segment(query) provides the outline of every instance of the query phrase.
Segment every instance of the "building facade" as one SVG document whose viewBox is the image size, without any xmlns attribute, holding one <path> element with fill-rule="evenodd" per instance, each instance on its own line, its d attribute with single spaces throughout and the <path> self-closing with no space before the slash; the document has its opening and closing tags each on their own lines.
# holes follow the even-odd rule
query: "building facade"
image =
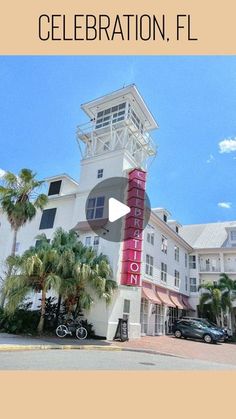
<svg viewBox="0 0 236 419">
<path fill-rule="evenodd" d="M 38 233 L 45 233 L 49 241 L 58 227 L 68 230 L 73 229 L 77 232 L 79 239 L 87 246 L 92 246 L 98 253 L 102 252 L 108 256 L 113 272 L 113 279 L 119 284 L 110 305 L 101 300 L 96 300 L 89 312 L 85 314 L 88 320 L 94 325 L 95 333 L 108 339 L 113 339 L 119 318 L 129 318 L 129 338 L 136 338 L 142 335 L 158 335 L 170 333 L 174 320 L 184 314 L 195 315 L 199 298 L 198 285 L 204 282 L 217 281 L 221 272 L 225 272 L 236 279 L 236 223 L 220 223 L 197 226 L 182 226 L 174 220 L 170 219 L 170 213 L 164 208 L 152 208 L 149 221 L 144 230 L 139 245 L 138 253 L 140 260 L 140 285 L 134 282 L 126 285 L 122 279 L 128 272 L 124 272 L 124 249 L 133 255 L 133 249 L 123 242 L 107 241 L 105 235 L 91 229 L 87 219 L 88 209 L 93 220 L 104 219 L 105 203 L 103 197 L 95 196 L 89 209 L 87 199 L 92 189 L 101 181 L 115 177 L 127 178 L 134 173 L 145 172 L 148 160 L 156 155 L 156 148 L 151 136 L 151 131 L 157 129 L 158 125 L 135 86 L 131 85 L 85 104 L 81 107 L 89 118 L 89 122 L 78 127 L 77 137 L 82 155 L 80 177 L 79 183 L 66 174 L 57 175 L 47 179 L 49 201 L 42 214 L 40 210 L 34 219 L 19 231 L 16 251 L 20 254 L 36 243 Z M 0 258 L 2 277 L 4 273 L 4 259 L 10 254 L 12 239 L 10 227 L 4 215 L 0 213 Z M 33 303 L 36 308 L 38 296 L 33 295 Z"/>
</svg>

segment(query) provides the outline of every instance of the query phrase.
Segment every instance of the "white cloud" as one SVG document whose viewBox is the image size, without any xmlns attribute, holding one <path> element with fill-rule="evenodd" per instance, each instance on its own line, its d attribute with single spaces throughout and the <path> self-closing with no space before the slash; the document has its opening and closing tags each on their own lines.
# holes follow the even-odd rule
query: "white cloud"
<svg viewBox="0 0 236 419">
<path fill-rule="evenodd" d="M 232 203 L 230 202 L 220 202 L 216 205 L 218 205 L 218 207 L 226 209 L 230 209 L 232 207 Z"/>
<path fill-rule="evenodd" d="M 6 172 L 2 169 L 0 167 L 0 179 L 4 176 Z"/>
<path fill-rule="evenodd" d="M 222 153 L 226 153 L 235 152 L 236 150 L 236 138 L 232 139 L 226 139 L 222 141 L 219 142 L 219 152 Z"/>
<path fill-rule="evenodd" d="M 209 157 L 206 162 L 209 164 L 210 163 L 215 160 L 214 156 L 211 154 L 210 153 Z"/>
</svg>

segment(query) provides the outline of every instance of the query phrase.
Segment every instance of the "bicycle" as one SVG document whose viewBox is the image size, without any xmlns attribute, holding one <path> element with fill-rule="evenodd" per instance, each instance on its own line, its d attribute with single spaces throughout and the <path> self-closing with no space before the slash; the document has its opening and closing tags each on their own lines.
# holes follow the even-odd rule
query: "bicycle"
<svg viewBox="0 0 236 419">
<path fill-rule="evenodd" d="M 56 334 L 59 338 L 63 338 L 68 335 L 73 335 L 74 332 L 76 334 L 74 335 L 78 338 L 76 339 L 82 340 L 87 338 L 88 333 L 86 328 L 82 326 L 82 319 L 80 319 L 76 321 L 74 320 L 69 320 L 63 324 L 58 325 L 58 327 L 56 329 Z"/>
</svg>

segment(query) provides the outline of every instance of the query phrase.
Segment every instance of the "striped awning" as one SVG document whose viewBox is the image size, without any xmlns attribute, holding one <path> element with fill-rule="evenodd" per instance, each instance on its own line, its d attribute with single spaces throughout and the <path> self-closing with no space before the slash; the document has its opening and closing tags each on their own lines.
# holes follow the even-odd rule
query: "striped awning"
<svg viewBox="0 0 236 419">
<path fill-rule="evenodd" d="M 175 307 L 175 306 L 171 300 L 170 299 L 168 293 L 163 290 L 157 289 L 157 295 L 161 301 L 162 303 L 163 304 L 167 306 L 168 307 Z"/>
<path fill-rule="evenodd" d="M 142 289 L 142 295 L 152 303 L 161 305 L 162 303 L 153 289 L 145 286 L 143 286 Z"/>
<path fill-rule="evenodd" d="M 170 294 L 170 298 L 172 302 L 173 302 L 175 306 L 182 310 L 185 310 L 186 308 L 183 303 L 181 299 L 180 295 L 174 294 Z"/>
</svg>

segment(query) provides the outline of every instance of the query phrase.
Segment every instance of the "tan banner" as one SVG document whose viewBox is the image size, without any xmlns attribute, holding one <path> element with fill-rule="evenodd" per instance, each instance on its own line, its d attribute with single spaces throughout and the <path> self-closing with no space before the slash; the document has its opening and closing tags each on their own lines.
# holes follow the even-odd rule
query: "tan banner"
<svg viewBox="0 0 236 419">
<path fill-rule="evenodd" d="M 104 0 L 76 0 L 44 0 L 36 1 L 28 0 L 14 1 L 1 1 L 0 28 L 0 54 L 74 54 L 78 55 L 97 54 L 155 54 L 235 54 L 236 50 L 235 0 L 218 1 L 208 0 L 204 2 L 197 0 L 159 0 L 134 1 L 120 0 L 116 2 Z"/>
</svg>

